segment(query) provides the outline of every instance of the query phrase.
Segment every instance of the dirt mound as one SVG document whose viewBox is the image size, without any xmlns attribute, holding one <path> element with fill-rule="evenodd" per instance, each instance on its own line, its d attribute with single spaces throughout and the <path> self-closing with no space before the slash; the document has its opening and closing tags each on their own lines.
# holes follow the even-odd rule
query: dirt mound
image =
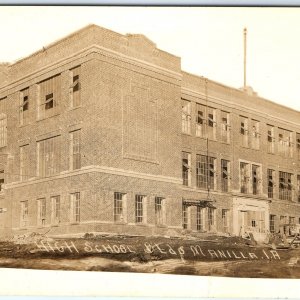
<svg viewBox="0 0 300 300">
<path fill-rule="evenodd" d="M 52 242 L 55 240 L 53 239 L 48 237 L 44 234 L 42 234 L 33 232 L 31 233 L 30 233 L 22 235 L 16 235 L 12 237 L 9 241 L 14 243 L 15 244 L 29 244 L 38 243 L 42 241 L 47 242 Z"/>
</svg>

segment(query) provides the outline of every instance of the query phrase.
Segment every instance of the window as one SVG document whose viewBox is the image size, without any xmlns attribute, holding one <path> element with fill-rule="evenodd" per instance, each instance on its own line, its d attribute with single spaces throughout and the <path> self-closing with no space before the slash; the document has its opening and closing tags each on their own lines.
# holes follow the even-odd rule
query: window
<svg viewBox="0 0 300 300">
<path fill-rule="evenodd" d="M 196 105 L 196 136 L 202 137 L 206 137 L 206 129 L 205 108 L 203 105 L 197 104 Z"/>
<path fill-rule="evenodd" d="M 249 137 L 248 126 L 248 118 L 241 116 L 240 117 L 240 137 L 241 145 L 245 147 L 249 147 L 249 140 L 248 135 Z"/>
<path fill-rule="evenodd" d="M 230 131 L 229 118 L 230 114 L 224 111 L 221 111 L 221 141 L 226 143 L 230 143 Z"/>
<path fill-rule="evenodd" d="M 204 208 L 203 208 L 199 206 L 197 206 L 197 213 L 196 217 L 197 225 L 196 223 L 197 229 L 197 231 L 204 231 Z"/>
<path fill-rule="evenodd" d="M 281 128 L 278 128 L 278 149 L 279 155 L 280 155 L 284 157 L 292 157 L 293 155 L 293 147 L 292 136 L 292 132 L 289 131 Z"/>
<path fill-rule="evenodd" d="M 259 194 L 260 194 L 260 186 L 261 182 L 260 177 L 259 171 L 260 173 L 260 167 L 256 165 L 252 165 L 252 191 L 254 195 Z"/>
<path fill-rule="evenodd" d="M 4 147 L 7 146 L 7 118 L 6 114 L 0 113 L 0 147 Z"/>
<path fill-rule="evenodd" d="M 191 184 L 191 154 L 186 152 L 182 152 L 182 171 L 183 185 L 188 186 L 192 185 Z"/>
<path fill-rule="evenodd" d="M 155 216 L 156 224 L 159 225 L 163 225 L 165 223 L 164 218 L 164 198 L 160 197 L 155 197 Z"/>
<path fill-rule="evenodd" d="M 54 225 L 56 225 L 60 223 L 61 209 L 60 200 L 60 196 L 53 196 L 50 198 L 51 204 L 51 223 Z"/>
<path fill-rule="evenodd" d="M 300 133 L 296 133 L 296 145 L 297 159 L 300 160 Z"/>
<path fill-rule="evenodd" d="M 222 192 L 228 192 L 229 188 L 229 161 L 227 160 L 222 159 L 221 162 L 221 186 Z"/>
<path fill-rule="evenodd" d="M 58 109 L 58 102 L 60 97 L 61 89 L 61 77 L 60 75 L 56 75 L 43 81 L 39 83 L 39 89 L 40 95 L 39 100 L 38 115 L 40 119 L 42 118 L 49 117 L 54 115 L 58 112 L 57 107 Z"/>
<path fill-rule="evenodd" d="M 274 215 L 270 215 L 269 224 L 269 228 L 271 233 L 275 233 L 275 224 L 276 216 Z"/>
<path fill-rule="evenodd" d="M 208 139 L 215 140 L 216 140 L 216 111 L 214 108 L 208 107 L 207 108 L 207 135 Z"/>
<path fill-rule="evenodd" d="M 29 120 L 29 88 L 26 88 L 20 92 L 20 124 L 23 125 L 28 124 Z"/>
<path fill-rule="evenodd" d="M 260 146 L 260 139 L 259 126 L 259 122 L 255 120 L 252 120 L 252 130 L 251 134 L 252 134 L 251 144 L 252 148 L 258 150 Z"/>
<path fill-rule="evenodd" d="M 242 162 L 240 162 L 240 180 L 241 193 L 249 193 L 250 177 L 249 175 L 250 171 L 250 164 Z"/>
<path fill-rule="evenodd" d="M 118 192 L 115 192 L 114 195 L 114 221 L 117 222 L 124 222 L 125 220 L 124 212 L 125 200 L 126 194 Z"/>
<path fill-rule="evenodd" d="M 216 189 L 215 188 L 215 158 L 202 155 L 197 155 L 196 158 L 196 181 L 197 187 L 212 190 Z"/>
<path fill-rule="evenodd" d="M 272 155 L 275 151 L 275 141 L 274 130 L 274 126 L 270 125 L 267 125 L 267 149 L 268 153 L 272 153 Z"/>
<path fill-rule="evenodd" d="M 208 221 L 207 219 L 208 223 L 208 231 L 210 231 L 214 230 L 215 220 L 215 209 L 210 207 L 208 207 L 207 209 L 208 217 Z"/>
<path fill-rule="evenodd" d="M 74 68 L 71 70 L 72 74 L 72 87 L 71 85 L 72 93 L 72 107 L 76 107 L 80 106 L 81 102 L 81 97 L 80 93 L 81 89 L 81 79 L 80 81 L 81 67 L 79 66 L 75 68 Z"/>
<path fill-rule="evenodd" d="M 54 175 L 60 171 L 60 138 L 61 137 L 58 136 L 54 137 L 39 141 L 37 145 L 38 147 L 38 176 L 43 177 Z"/>
<path fill-rule="evenodd" d="M 45 226 L 46 224 L 46 198 L 42 198 L 37 200 L 37 225 L 40 226 Z"/>
<path fill-rule="evenodd" d="M 73 170 L 80 169 L 81 167 L 81 130 L 77 130 L 70 133 L 70 169 Z"/>
<path fill-rule="evenodd" d="M 216 110 L 213 108 L 204 106 L 200 104 L 196 104 L 196 136 L 207 138 L 214 140 L 216 139 Z"/>
<path fill-rule="evenodd" d="M 30 164 L 29 151 L 29 145 L 25 145 L 20 147 L 20 177 L 21 181 L 27 180 L 30 176 L 29 171 L 30 173 L 30 167 L 29 169 Z"/>
<path fill-rule="evenodd" d="M 182 211 L 182 215 L 183 221 L 182 219 L 183 225 L 183 229 L 188 229 L 188 206 L 184 204 L 183 203 Z"/>
<path fill-rule="evenodd" d="M 5 182 L 4 174 L 4 170 L 0 170 L 0 192 L 3 191 L 3 186 Z"/>
<path fill-rule="evenodd" d="M 186 100 L 182 99 L 181 103 L 182 105 L 182 132 L 188 134 L 190 134 L 191 130 L 191 102 Z"/>
<path fill-rule="evenodd" d="M 300 202 L 300 175 L 297 175 L 297 201 Z"/>
<path fill-rule="evenodd" d="M 136 223 L 143 223 L 144 221 L 144 202 L 146 197 L 142 195 L 136 195 L 135 200 L 135 219 Z"/>
<path fill-rule="evenodd" d="M 279 199 L 284 200 L 292 200 L 292 175 L 291 173 L 283 172 L 280 171 L 279 174 Z"/>
<path fill-rule="evenodd" d="M 229 231 L 229 210 L 227 209 L 222 209 L 222 223 L 223 231 L 224 233 L 228 233 Z"/>
<path fill-rule="evenodd" d="M 71 194 L 71 222 L 74 223 L 79 223 L 80 221 L 80 193 L 78 192 Z"/>
<path fill-rule="evenodd" d="M 28 225 L 28 201 L 22 201 L 21 204 L 21 214 L 20 223 L 20 227 L 27 227 Z"/>
<path fill-rule="evenodd" d="M 240 181 L 241 193 L 253 193 L 254 195 L 262 193 L 261 192 L 261 184 L 262 180 L 261 179 L 261 167 L 257 165 L 243 162 L 240 162 Z"/>
<path fill-rule="evenodd" d="M 268 198 L 273 198 L 274 196 L 275 179 L 275 171 L 271 169 L 268 169 L 267 172 L 268 188 Z"/>
</svg>

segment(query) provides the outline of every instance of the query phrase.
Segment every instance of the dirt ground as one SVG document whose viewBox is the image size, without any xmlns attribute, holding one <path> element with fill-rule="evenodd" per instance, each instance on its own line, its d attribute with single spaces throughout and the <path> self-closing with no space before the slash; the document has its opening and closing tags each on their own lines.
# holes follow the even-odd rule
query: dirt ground
<svg viewBox="0 0 300 300">
<path fill-rule="evenodd" d="M 87 234 L 83 237 L 73 238 L 50 238 L 32 234 L 24 237 L 20 236 L 10 240 L 0 242 L 0 267 L 7 268 L 19 268 L 53 270 L 99 271 L 116 272 L 133 272 L 192 275 L 204 275 L 259 278 L 300 278 L 300 247 L 294 249 L 282 250 L 275 249 L 268 245 L 252 245 L 246 240 L 234 237 L 207 237 L 203 238 L 187 237 L 176 238 L 160 237 L 112 236 Z"/>
</svg>

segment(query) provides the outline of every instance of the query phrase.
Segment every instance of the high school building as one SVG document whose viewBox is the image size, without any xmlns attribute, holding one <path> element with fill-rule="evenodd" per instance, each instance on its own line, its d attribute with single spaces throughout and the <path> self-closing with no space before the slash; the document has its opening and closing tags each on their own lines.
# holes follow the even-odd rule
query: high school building
<svg viewBox="0 0 300 300">
<path fill-rule="evenodd" d="M 239 90 L 181 71 L 180 58 L 158 49 L 154 43 L 141 34 L 122 35 L 94 25 L 90 25 L 12 64 L 0 64 L 0 235 L 4 236 L 32 231 L 53 234 L 100 232 L 141 235 L 196 233 L 230 233 L 236 235 L 252 232 L 256 238 L 262 238 L 269 232 L 287 231 L 300 221 L 300 112 L 261 98 L 250 88 Z"/>
</svg>

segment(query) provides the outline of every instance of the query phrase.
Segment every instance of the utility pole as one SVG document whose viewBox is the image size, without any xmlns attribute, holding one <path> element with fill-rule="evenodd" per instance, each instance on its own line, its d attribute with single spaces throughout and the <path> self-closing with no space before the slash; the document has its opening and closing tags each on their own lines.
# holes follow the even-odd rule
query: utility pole
<svg viewBox="0 0 300 300">
<path fill-rule="evenodd" d="M 247 46 L 247 28 L 244 28 L 244 88 L 246 88 L 246 62 Z"/>
</svg>

